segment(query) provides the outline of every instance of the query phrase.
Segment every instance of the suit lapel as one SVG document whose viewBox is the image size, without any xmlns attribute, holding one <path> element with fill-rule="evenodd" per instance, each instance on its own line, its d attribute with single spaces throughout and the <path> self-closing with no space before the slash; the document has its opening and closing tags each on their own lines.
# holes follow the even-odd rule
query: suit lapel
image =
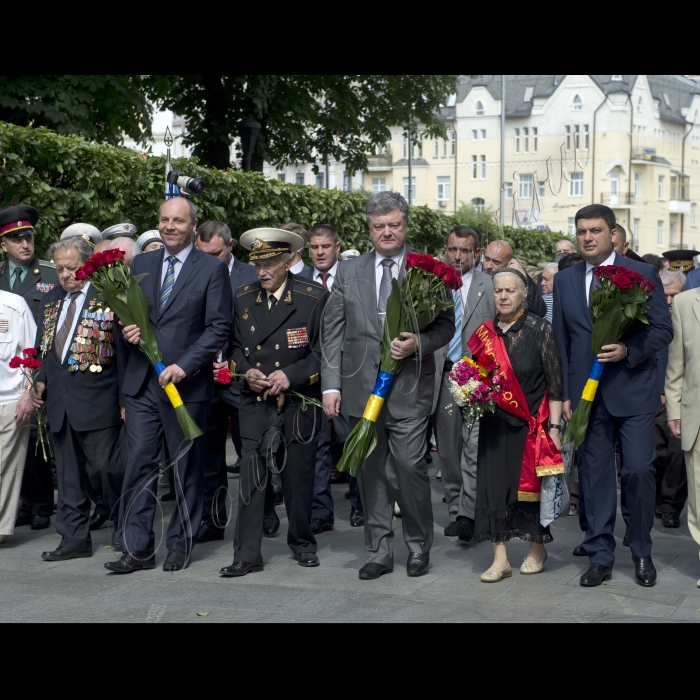
<svg viewBox="0 0 700 700">
<path fill-rule="evenodd" d="M 484 293 L 484 283 L 479 274 L 478 278 L 473 272 L 472 281 L 467 296 L 466 304 L 462 314 L 462 328 L 465 328 L 469 320 L 473 314 Z"/>
<path fill-rule="evenodd" d="M 197 249 L 193 247 L 187 257 L 176 279 L 175 283 L 171 292 L 163 309 L 158 311 L 159 318 L 167 311 L 182 288 L 183 288 L 193 271 L 197 261 L 199 253 Z M 156 298 L 159 299 L 160 290 Z"/>
<path fill-rule="evenodd" d="M 153 313 L 148 315 L 151 321 L 156 326 L 159 314 L 158 312 L 161 283 L 162 266 L 167 252 L 164 247 L 162 255 L 154 255 L 151 264 L 150 274 L 153 287 L 153 293 L 152 295 L 153 305 L 152 309 Z M 148 279 L 147 277 L 144 281 L 145 283 Z"/>
<path fill-rule="evenodd" d="M 293 274 L 290 273 L 280 300 L 277 303 L 271 314 L 267 307 L 267 296 L 264 290 L 262 292 L 263 303 L 261 305 L 263 310 L 261 314 L 266 314 L 261 327 L 261 332 L 258 338 L 258 342 L 261 342 L 281 326 L 294 311 L 294 306 L 292 289 L 293 285 Z"/>
<path fill-rule="evenodd" d="M 592 323 L 590 314 L 590 310 L 587 303 L 585 288 L 586 262 L 582 262 L 574 267 L 574 272 L 571 277 L 571 281 L 573 288 L 574 297 L 578 300 L 580 307 L 588 325 L 592 329 Z"/>
<path fill-rule="evenodd" d="M 376 253 L 369 253 L 364 260 L 359 260 L 358 263 L 364 263 L 363 278 L 366 283 L 361 283 L 360 288 L 360 293 L 363 305 L 369 318 L 379 337 L 381 340 L 382 334 L 382 329 L 377 310 L 377 292 L 375 267 L 376 257 Z"/>
<path fill-rule="evenodd" d="M 40 272 L 37 259 L 35 256 L 31 259 L 29 267 L 20 284 L 18 290 L 14 291 L 14 293 L 22 296 L 37 283 L 40 278 Z"/>
</svg>

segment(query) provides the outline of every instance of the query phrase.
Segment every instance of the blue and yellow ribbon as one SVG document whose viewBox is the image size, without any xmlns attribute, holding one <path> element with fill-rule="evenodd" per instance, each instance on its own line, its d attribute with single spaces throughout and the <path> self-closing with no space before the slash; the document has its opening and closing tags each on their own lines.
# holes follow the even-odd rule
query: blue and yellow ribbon
<svg viewBox="0 0 700 700">
<path fill-rule="evenodd" d="M 174 409 L 184 404 L 175 385 L 170 381 L 164 388 L 165 391 Z M 165 370 L 165 366 L 163 362 L 157 362 L 154 366 L 158 376 Z"/>
<path fill-rule="evenodd" d="M 595 397 L 604 368 L 604 364 L 600 363 L 596 358 L 593 362 L 589 377 L 583 390 L 581 398 L 592 403 Z"/>
<path fill-rule="evenodd" d="M 376 422 L 379 415 L 385 399 L 388 394 L 395 375 L 385 371 L 380 371 L 371 395 L 368 400 L 362 417 L 372 422 Z"/>
</svg>

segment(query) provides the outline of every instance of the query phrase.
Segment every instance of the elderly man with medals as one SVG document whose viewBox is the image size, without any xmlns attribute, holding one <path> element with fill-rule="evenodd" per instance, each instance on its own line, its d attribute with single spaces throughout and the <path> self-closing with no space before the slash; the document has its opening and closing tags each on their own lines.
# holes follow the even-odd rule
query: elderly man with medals
<svg viewBox="0 0 700 700">
<path fill-rule="evenodd" d="M 259 281 L 240 286 L 234 295 L 235 320 L 232 356 L 238 374 L 244 374 L 240 404 L 240 428 L 242 448 L 237 517 L 234 536 L 234 562 L 220 571 L 223 576 L 241 576 L 264 569 L 261 548 L 264 515 L 271 499 L 267 488 L 271 470 L 280 470 L 285 505 L 289 522 L 287 542 L 300 566 L 318 566 L 316 541 L 310 527 L 312 512 L 316 449 L 321 422 L 320 409 L 289 392 L 320 400 L 320 325 L 328 294 L 321 285 L 298 277 L 289 271 L 292 254 L 304 248 L 304 237 L 292 232 L 276 229 L 255 229 L 242 234 L 240 244 L 250 251 Z"/>
<path fill-rule="evenodd" d="M 49 255 L 55 262 L 60 285 L 45 296 L 41 323 L 37 336 L 37 346 L 42 366 L 37 376 L 38 394 L 31 394 L 34 405 L 38 407 L 45 403 L 40 399 L 46 392 L 46 411 L 57 470 L 58 490 L 56 529 L 61 538 L 57 549 L 42 553 L 42 560 L 59 561 L 91 556 L 90 511 L 89 482 L 97 477 L 101 481 L 103 498 L 115 524 L 111 545 L 117 549 L 116 522 L 124 472 L 122 453 L 117 447 L 122 419 L 120 411 L 120 372 L 124 352 L 116 349 L 123 346 L 120 334 L 114 334 L 112 311 L 99 303 L 90 284 L 75 279 L 75 272 L 92 255 L 93 249 L 80 235 L 59 240 L 49 248 Z"/>
</svg>

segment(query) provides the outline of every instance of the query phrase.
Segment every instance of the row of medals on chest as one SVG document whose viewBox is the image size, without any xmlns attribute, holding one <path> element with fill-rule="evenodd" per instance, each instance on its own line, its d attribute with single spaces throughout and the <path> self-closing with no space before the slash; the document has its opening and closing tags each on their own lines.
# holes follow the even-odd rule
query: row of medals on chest
<svg viewBox="0 0 700 700">
<path fill-rule="evenodd" d="M 94 373 L 102 372 L 102 365 L 111 363 L 114 350 L 112 345 L 113 337 L 112 330 L 113 312 L 107 309 L 103 311 L 83 312 L 81 323 L 77 326 L 75 335 L 70 348 L 70 354 L 68 358 L 69 371 L 74 372 L 78 370 L 83 371 L 88 369 Z"/>
</svg>

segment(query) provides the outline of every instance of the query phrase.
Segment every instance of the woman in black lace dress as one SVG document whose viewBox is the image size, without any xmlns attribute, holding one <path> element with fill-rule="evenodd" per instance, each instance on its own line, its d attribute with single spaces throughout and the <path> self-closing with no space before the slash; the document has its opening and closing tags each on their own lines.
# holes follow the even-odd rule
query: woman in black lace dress
<svg viewBox="0 0 700 700">
<path fill-rule="evenodd" d="M 519 490 L 524 449 L 528 433 L 527 422 L 496 407 L 495 413 L 487 413 L 481 418 L 478 451 L 475 533 L 478 541 L 491 540 L 494 548 L 494 563 L 480 578 L 486 582 L 496 582 L 512 574 L 506 552 L 506 541 L 517 536 L 531 544 L 520 571 L 525 574 L 540 573 L 546 558 L 545 543 L 553 541 L 548 527 L 540 526 L 540 500 L 521 500 L 536 497 Z M 549 434 L 556 447 L 560 448 L 560 423 L 563 386 L 562 382 L 560 358 L 552 326 L 542 319 L 528 312 L 525 307 L 527 289 L 524 274 L 513 268 L 506 268 L 494 274 L 493 281 L 497 316 L 493 322 L 496 333 L 502 339 L 514 373 L 523 391 L 531 415 L 536 416 L 547 390 L 550 411 Z"/>
</svg>

